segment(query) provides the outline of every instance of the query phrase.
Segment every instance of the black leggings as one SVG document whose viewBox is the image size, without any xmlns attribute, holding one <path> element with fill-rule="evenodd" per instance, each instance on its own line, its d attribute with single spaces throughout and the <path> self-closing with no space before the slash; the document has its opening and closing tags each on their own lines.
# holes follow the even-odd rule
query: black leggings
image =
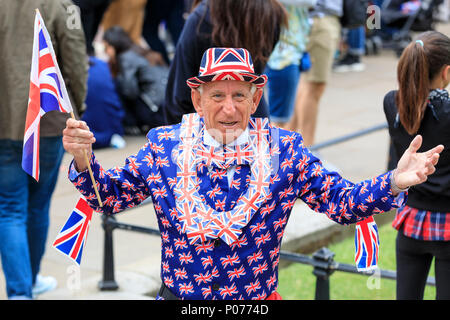
<svg viewBox="0 0 450 320">
<path fill-rule="evenodd" d="M 426 282 L 433 256 L 435 259 L 436 298 L 437 299 L 450 300 L 450 241 L 426 241 L 418 240 L 404 236 L 401 229 L 397 234 L 396 249 L 397 271 L 397 299 L 402 300 L 422 300 Z"/>
</svg>

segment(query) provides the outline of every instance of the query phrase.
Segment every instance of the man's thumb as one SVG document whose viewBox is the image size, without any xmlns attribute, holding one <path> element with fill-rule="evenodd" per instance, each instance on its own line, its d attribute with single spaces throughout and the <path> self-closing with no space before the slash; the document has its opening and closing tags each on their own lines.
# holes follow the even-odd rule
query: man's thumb
<svg viewBox="0 0 450 320">
<path fill-rule="evenodd" d="M 416 136 L 411 142 L 409 148 L 408 148 L 410 152 L 415 153 L 420 148 L 422 144 L 422 140 L 423 140 L 421 135 L 416 135 Z"/>
</svg>

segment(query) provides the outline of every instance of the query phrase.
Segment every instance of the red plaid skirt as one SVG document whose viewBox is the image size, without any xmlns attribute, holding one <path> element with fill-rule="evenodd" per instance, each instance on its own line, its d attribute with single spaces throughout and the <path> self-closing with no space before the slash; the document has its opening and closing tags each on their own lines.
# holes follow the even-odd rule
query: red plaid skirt
<svg viewBox="0 0 450 320">
<path fill-rule="evenodd" d="M 420 210 L 406 205 L 398 210 L 392 225 L 395 229 L 399 230 L 403 229 L 403 233 L 405 236 L 419 240 L 432 241 L 450 241 L 450 213 Z"/>
</svg>

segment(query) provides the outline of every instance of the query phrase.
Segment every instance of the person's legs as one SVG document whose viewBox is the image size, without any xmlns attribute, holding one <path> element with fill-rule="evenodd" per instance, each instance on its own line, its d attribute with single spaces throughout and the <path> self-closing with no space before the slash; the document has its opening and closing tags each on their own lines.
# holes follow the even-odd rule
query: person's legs
<svg viewBox="0 0 450 320">
<path fill-rule="evenodd" d="M 325 83 L 311 82 L 302 79 L 300 82 L 295 106 L 296 122 L 296 128 L 302 135 L 305 146 L 311 146 L 314 142 L 318 112 L 320 100 L 325 90 L 326 85 Z"/>
<path fill-rule="evenodd" d="M 268 77 L 268 97 L 270 112 L 270 120 L 274 125 L 290 130 L 287 126 L 291 119 L 293 114 L 297 88 L 297 86 L 300 76 L 299 66 L 295 64 L 292 64 L 280 70 L 274 70 L 267 66 L 265 72 Z"/>
<path fill-rule="evenodd" d="M 20 141 L 4 140 L 0 140 L 0 240 L 0 252 L 3 270 L 6 282 L 6 289 L 8 298 L 25 297 L 32 298 L 32 275 L 30 263 L 26 224 L 28 208 L 28 176 L 22 168 L 21 164 L 23 143 Z"/>
<path fill-rule="evenodd" d="M 426 245 L 425 241 L 421 241 L 404 236 L 401 230 L 398 233 L 396 243 L 396 253 L 397 271 L 396 292 L 398 300 L 422 300 L 428 274 L 433 256 L 423 245 Z"/>
<path fill-rule="evenodd" d="M 97 33 L 98 29 L 100 23 L 104 13 L 109 5 L 111 0 L 76 0 L 72 1 L 80 8 L 80 15 L 83 28 L 85 36 L 87 51 L 88 55 L 95 55 L 95 49 L 93 46 L 93 42 Z"/>
<path fill-rule="evenodd" d="M 164 43 L 159 37 L 159 26 L 164 17 L 163 14 L 167 9 L 166 6 L 168 5 L 164 1 L 154 0 L 147 0 L 143 25 L 142 28 L 142 35 L 145 40 L 152 50 L 159 52 L 162 56 L 166 64 L 170 66 L 170 60 Z"/>
<path fill-rule="evenodd" d="M 435 268 L 436 290 L 436 299 L 443 300 L 450 300 L 450 241 L 435 241 L 436 249 L 434 250 L 435 260 Z"/>
<path fill-rule="evenodd" d="M 334 16 L 327 16 L 320 18 L 318 17 L 314 18 L 306 51 L 310 54 L 311 66 L 309 71 L 302 74 L 296 98 L 294 118 L 294 123 L 293 127 L 303 135 L 305 145 L 309 146 L 313 144 L 317 117 L 320 100 L 325 90 L 326 84 L 329 80 L 333 62 L 340 35 L 340 24 L 338 18 Z"/>
<path fill-rule="evenodd" d="M 351 29 L 349 30 L 348 39 L 348 43 L 349 47 L 348 51 L 352 54 L 360 57 L 361 56 L 365 53 L 365 28 L 363 27 L 359 27 L 357 28 Z"/>
<path fill-rule="evenodd" d="M 333 71 L 338 72 L 363 71 L 365 69 L 365 65 L 361 62 L 361 58 L 365 52 L 365 31 L 364 27 L 361 27 L 348 30 L 347 42 L 348 46 L 348 51 L 340 61 L 335 65 Z"/>
<path fill-rule="evenodd" d="M 171 0 L 171 7 L 167 15 L 166 24 L 167 22 L 167 27 L 171 35 L 174 47 L 176 46 L 184 25 L 185 19 L 184 21 L 183 14 L 185 9 L 182 1 L 175 0 Z"/>
<path fill-rule="evenodd" d="M 29 177 L 28 217 L 27 225 L 28 243 L 33 283 L 35 282 L 37 273 L 39 273 L 41 260 L 45 250 L 49 223 L 49 210 L 51 198 L 57 181 L 60 166 L 64 152 L 61 137 L 40 137 L 40 177 L 38 182 Z"/>
<path fill-rule="evenodd" d="M 111 0 L 97 0 L 93 1 L 91 0 L 93 6 L 91 19 L 92 19 L 91 31 L 92 35 L 92 41 L 94 40 L 97 34 L 99 27 L 104 15 L 110 4 Z M 91 43 L 92 46 L 92 42 Z"/>
</svg>

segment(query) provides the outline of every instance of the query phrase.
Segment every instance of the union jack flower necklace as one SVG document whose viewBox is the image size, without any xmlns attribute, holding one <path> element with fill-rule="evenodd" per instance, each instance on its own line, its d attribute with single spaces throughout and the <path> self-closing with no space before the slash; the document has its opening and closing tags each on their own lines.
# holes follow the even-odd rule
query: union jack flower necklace
<svg viewBox="0 0 450 320">
<path fill-rule="evenodd" d="M 177 158 L 177 182 L 174 189 L 176 196 L 176 208 L 179 213 L 178 218 L 182 226 L 181 231 L 186 234 L 191 244 L 219 238 L 229 245 L 236 241 L 240 235 L 244 226 L 250 221 L 254 214 L 260 207 L 269 193 L 271 160 L 268 138 L 269 131 L 267 119 L 251 119 L 249 132 L 251 148 L 245 148 L 244 153 L 240 153 L 241 149 L 233 150 L 226 146 L 226 157 L 221 155 L 211 157 L 207 155 L 214 155 L 214 150 L 207 149 L 201 141 L 204 125 L 197 114 L 188 114 L 183 117 L 180 133 L 180 143 Z M 251 173 L 249 187 L 238 199 L 232 210 L 220 212 L 205 203 L 198 192 L 199 188 L 199 180 L 197 176 L 197 166 L 203 157 L 207 157 L 207 161 L 220 161 L 228 163 L 233 162 L 240 163 L 243 158 L 249 160 Z"/>
</svg>

